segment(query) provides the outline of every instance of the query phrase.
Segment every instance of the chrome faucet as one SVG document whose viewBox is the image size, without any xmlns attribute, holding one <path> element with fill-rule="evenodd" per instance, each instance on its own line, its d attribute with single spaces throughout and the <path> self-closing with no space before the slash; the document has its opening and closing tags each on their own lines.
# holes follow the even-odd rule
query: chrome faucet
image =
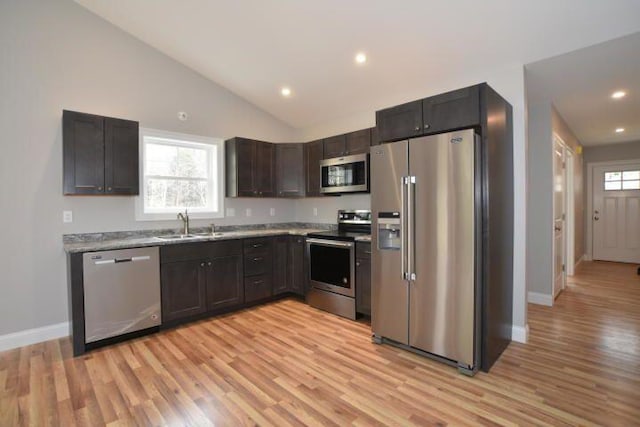
<svg viewBox="0 0 640 427">
<path fill-rule="evenodd" d="M 183 234 L 188 236 L 189 232 L 189 220 L 188 211 L 185 209 L 184 215 L 183 213 L 179 213 L 177 214 L 177 218 L 183 221 Z"/>
</svg>

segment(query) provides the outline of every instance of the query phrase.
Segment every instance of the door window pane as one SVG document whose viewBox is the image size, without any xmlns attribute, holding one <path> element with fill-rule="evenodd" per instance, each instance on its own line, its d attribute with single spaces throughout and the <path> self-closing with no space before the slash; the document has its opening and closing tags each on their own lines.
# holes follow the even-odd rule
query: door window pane
<svg viewBox="0 0 640 427">
<path fill-rule="evenodd" d="M 622 173 L 618 171 L 616 172 L 606 172 L 605 175 L 605 181 L 620 181 L 622 178 Z"/>
<path fill-rule="evenodd" d="M 632 180 L 640 180 L 640 171 L 624 171 L 623 174 L 623 178 L 621 178 L 625 181 Z"/>
<path fill-rule="evenodd" d="M 640 189 L 640 180 L 636 180 L 630 181 L 632 180 L 628 181 L 623 181 L 622 186 L 623 190 L 636 190 Z"/>
<path fill-rule="evenodd" d="M 622 188 L 622 182 L 620 181 L 614 181 L 612 182 L 605 182 L 605 191 L 621 190 Z"/>
</svg>

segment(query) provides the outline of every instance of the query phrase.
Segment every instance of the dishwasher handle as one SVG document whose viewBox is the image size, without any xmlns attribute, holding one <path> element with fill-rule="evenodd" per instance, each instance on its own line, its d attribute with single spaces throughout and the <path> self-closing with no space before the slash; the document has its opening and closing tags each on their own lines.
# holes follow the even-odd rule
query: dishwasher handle
<svg viewBox="0 0 640 427">
<path fill-rule="evenodd" d="M 137 262 L 142 261 L 149 260 L 152 258 L 149 256 L 133 256 L 135 257 L 125 258 L 118 258 L 103 260 L 97 260 L 93 263 L 96 265 L 112 264 L 130 262 Z"/>
</svg>

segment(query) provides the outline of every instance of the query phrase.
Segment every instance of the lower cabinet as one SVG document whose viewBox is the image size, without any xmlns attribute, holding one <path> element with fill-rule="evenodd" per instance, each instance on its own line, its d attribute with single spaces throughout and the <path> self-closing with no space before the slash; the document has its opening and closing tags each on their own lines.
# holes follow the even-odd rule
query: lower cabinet
<svg viewBox="0 0 640 427">
<path fill-rule="evenodd" d="M 273 295 L 272 285 L 274 252 L 277 252 L 277 238 L 266 237 L 268 238 L 257 238 L 247 239 L 243 241 L 244 265 L 244 296 L 247 303 L 265 299 Z"/>
<path fill-rule="evenodd" d="M 164 322 L 192 316 L 203 313 L 207 310 L 206 303 L 206 266 L 205 262 L 196 260 L 197 261 L 185 261 L 168 263 L 161 266 L 162 321 Z"/>
<path fill-rule="evenodd" d="M 161 283 L 162 317 L 163 323 L 190 317 L 208 312 L 240 305 L 244 303 L 244 284 L 242 274 L 242 246 L 241 241 L 191 243 L 161 247 Z"/>
<path fill-rule="evenodd" d="M 369 316 L 371 315 L 371 243 L 356 242 L 356 312 Z"/>
<path fill-rule="evenodd" d="M 304 246 L 305 240 L 303 236 L 279 236 L 274 238 L 273 293 L 275 295 L 285 293 L 294 293 L 300 295 L 304 295 L 305 285 L 305 250 Z"/>
</svg>

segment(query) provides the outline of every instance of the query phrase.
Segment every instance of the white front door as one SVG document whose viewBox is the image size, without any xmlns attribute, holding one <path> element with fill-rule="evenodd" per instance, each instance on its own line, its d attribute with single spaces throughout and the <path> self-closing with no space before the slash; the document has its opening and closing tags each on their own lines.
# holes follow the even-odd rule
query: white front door
<svg viewBox="0 0 640 427">
<path fill-rule="evenodd" d="M 566 189 L 565 176 L 564 146 L 560 140 L 554 138 L 554 187 L 553 191 L 554 197 L 553 203 L 554 217 L 554 221 L 553 270 L 554 276 L 553 294 L 555 298 L 565 286 L 566 275 L 565 272 L 565 202 L 566 198 L 565 193 Z"/>
<path fill-rule="evenodd" d="M 600 260 L 633 263 L 640 263 L 640 164 L 631 164 L 627 165 L 598 166 L 594 168 L 593 183 L 593 260 Z"/>
</svg>

